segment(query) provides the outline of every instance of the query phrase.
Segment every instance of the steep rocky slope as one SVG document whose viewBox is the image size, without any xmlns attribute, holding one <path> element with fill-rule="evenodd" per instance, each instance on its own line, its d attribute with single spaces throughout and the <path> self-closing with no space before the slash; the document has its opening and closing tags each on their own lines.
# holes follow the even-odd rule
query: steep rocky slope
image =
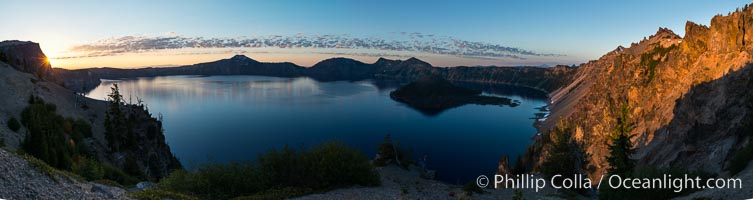
<svg viewBox="0 0 753 200">
<path fill-rule="evenodd" d="M 23 159 L 0 148 L 0 190 L 0 198 L 7 199 L 131 199 L 126 196 L 126 191 L 122 188 L 95 183 L 79 181 L 74 178 L 61 173 L 54 172 L 47 174 Z"/>
<path fill-rule="evenodd" d="M 590 162 L 596 169 L 590 174 L 597 177 L 608 167 L 605 159 L 607 154 L 606 138 L 613 132 L 620 107 L 624 104 L 630 105 L 630 116 L 635 125 L 633 140 L 638 150 L 635 156 L 641 166 L 681 166 L 719 174 L 725 170 L 725 161 L 747 141 L 746 126 L 752 120 L 749 105 L 751 85 L 747 84 L 750 77 L 746 64 L 752 61 L 753 46 L 753 10 L 747 7 L 725 16 L 718 15 L 712 19 L 710 28 L 687 21 L 686 34 L 683 38 L 664 28 L 660 28 L 657 33 L 627 48 L 620 47 L 596 60 L 580 65 L 571 83 L 551 93 L 553 114 L 538 127 L 545 132 L 553 127 L 559 119 L 567 121 L 575 130 L 575 139 L 585 145 L 587 152 L 591 153 Z M 540 163 L 547 154 L 547 145 L 538 140 L 529 151 L 530 159 L 537 160 L 534 166 Z"/>
<path fill-rule="evenodd" d="M 682 98 L 677 100 L 673 113 L 674 117 L 667 125 L 657 129 L 653 139 L 644 147 L 642 164 L 662 167 L 681 166 L 713 172 L 722 172 L 729 166 L 725 162 L 731 158 L 737 150 L 742 148 L 748 143 L 748 139 L 753 131 L 753 95 L 749 92 L 753 87 L 753 64 L 748 64 L 740 70 L 731 72 L 719 79 L 694 85 Z"/>
<path fill-rule="evenodd" d="M 36 96 L 48 103 L 56 104 L 58 115 L 75 119 L 82 119 L 92 125 L 93 137 L 86 139 L 86 143 L 88 148 L 99 161 L 123 168 L 126 161 L 126 155 L 132 155 L 139 169 L 147 176 L 154 179 L 165 176 L 174 169 L 182 167 L 172 154 L 169 147 L 165 142 L 161 129 L 161 124 L 142 108 L 135 106 L 125 106 L 126 110 L 136 118 L 134 128 L 135 137 L 138 142 L 135 148 L 125 151 L 111 151 L 104 134 L 105 130 L 104 126 L 105 112 L 108 106 L 106 102 L 87 98 L 61 86 L 54 81 L 38 78 L 42 76 L 36 72 L 46 73 L 51 70 L 49 64 L 41 66 L 48 69 L 41 69 L 29 71 L 19 71 L 19 69 L 26 69 L 24 65 L 0 63 L 0 104 L 0 127 L 0 137 L 9 148 L 17 150 L 27 134 L 27 130 L 23 127 L 18 131 L 11 131 L 6 124 L 11 117 L 21 119 L 21 111 L 27 107 L 30 95 Z M 31 55 L 35 58 L 46 58 L 36 43 L 13 41 L 9 42 L 0 42 L 0 47 L 5 55 Z M 5 49 L 6 43 L 11 43 L 12 49 Z M 31 58 L 24 58 L 23 60 L 34 60 Z"/>
</svg>

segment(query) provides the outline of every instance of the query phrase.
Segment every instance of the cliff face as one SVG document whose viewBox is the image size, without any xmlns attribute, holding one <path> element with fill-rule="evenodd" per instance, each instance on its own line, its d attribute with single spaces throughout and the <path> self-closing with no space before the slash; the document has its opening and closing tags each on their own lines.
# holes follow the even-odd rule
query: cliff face
<svg viewBox="0 0 753 200">
<path fill-rule="evenodd" d="M 165 140 L 162 128 L 162 122 L 156 119 L 147 111 L 143 105 L 125 105 L 122 109 L 126 115 L 134 121 L 133 132 L 133 137 L 138 144 L 132 148 L 119 150 L 114 152 L 110 149 L 104 150 L 108 154 L 104 154 L 105 160 L 109 160 L 117 166 L 126 166 L 130 156 L 135 161 L 138 168 L 148 177 L 156 179 L 167 176 L 171 172 L 176 169 L 181 169 L 182 165 L 172 153 Z M 118 138 L 128 138 L 123 135 Z M 114 145 L 108 143 L 108 147 Z"/>
<path fill-rule="evenodd" d="M 626 48 L 620 47 L 596 60 L 581 65 L 570 84 L 550 94 L 553 112 L 547 121 L 541 124 L 540 130 L 547 132 L 559 118 L 569 122 L 575 131 L 575 139 L 583 144 L 591 155 L 590 162 L 597 169 L 590 175 L 599 176 L 608 166 L 605 159 L 608 153 L 606 146 L 607 137 L 613 133 L 620 106 L 627 101 L 630 107 L 630 116 L 635 125 L 633 141 L 638 150 L 635 156 L 641 165 L 666 166 L 678 164 L 710 172 L 721 172 L 730 154 L 741 146 L 741 127 L 728 123 L 744 120 L 750 111 L 739 108 L 743 99 L 748 99 L 750 86 L 726 79 L 747 79 L 741 69 L 752 60 L 752 49 L 753 10 L 746 8 L 726 16 L 714 16 L 709 27 L 688 22 L 686 26 L 686 36 L 681 38 L 668 29 L 660 28 L 656 34 Z M 532 158 L 540 163 L 547 154 L 547 145 L 538 141 L 531 149 Z M 724 128 L 715 125 L 731 125 Z M 709 159 L 720 162 L 705 161 Z"/>
<path fill-rule="evenodd" d="M 42 52 L 38 43 L 17 41 L 4 41 L 0 43 L 0 62 L 4 62 L 10 65 L 17 70 L 33 74 L 42 79 L 48 79 L 52 78 L 52 69 L 47 59 L 46 55 Z"/>
<path fill-rule="evenodd" d="M 667 125 L 656 130 L 654 139 L 644 147 L 646 153 L 642 160 L 641 164 L 663 167 L 681 166 L 713 172 L 722 172 L 729 166 L 726 162 L 740 149 L 746 144 L 753 130 L 753 95 L 749 92 L 753 87 L 753 64 L 747 64 L 741 69 L 730 73 L 718 79 L 693 86 L 683 97 L 677 100 L 673 113 L 674 117 Z"/>
</svg>

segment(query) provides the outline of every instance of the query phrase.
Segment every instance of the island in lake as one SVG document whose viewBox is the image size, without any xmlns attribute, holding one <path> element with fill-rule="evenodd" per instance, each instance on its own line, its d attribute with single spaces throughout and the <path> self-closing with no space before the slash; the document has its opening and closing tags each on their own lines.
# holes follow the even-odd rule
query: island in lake
<svg viewBox="0 0 753 200">
<path fill-rule="evenodd" d="M 479 90 L 468 89 L 454 85 L 449 81 L 436 77 L 425 77 L 417 80 L 397 89 L 389 94 L 393 100 L 404 103 L 426 115 L 436 115 L 448 109 L 457 107 L 468 104 L 509 106 L 514 107 L 519 105 L 519 102 L 508 98 L 492 96 L 486 96 Z"/>
</svg>

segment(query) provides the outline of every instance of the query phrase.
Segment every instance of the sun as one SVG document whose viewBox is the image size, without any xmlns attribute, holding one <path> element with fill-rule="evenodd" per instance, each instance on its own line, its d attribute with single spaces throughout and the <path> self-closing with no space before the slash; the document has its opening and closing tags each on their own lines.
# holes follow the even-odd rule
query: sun
<svg viewBox="0 0 753 200">
<path fill-rule="evenodd" d="M 50 64 L 51 66 L 55 64 L 55 61 L 52 59 L 48 57 L 46 58 L 46 62 Z"/>
</svg>

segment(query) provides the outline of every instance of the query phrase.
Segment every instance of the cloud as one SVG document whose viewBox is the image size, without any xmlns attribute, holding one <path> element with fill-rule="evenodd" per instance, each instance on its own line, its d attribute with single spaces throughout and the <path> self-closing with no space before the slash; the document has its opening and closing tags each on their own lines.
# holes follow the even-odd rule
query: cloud
<svg viewBox="0 0 753 200">
<path fill-rule="evenodd" d="M 415 32 L 405 32 L 391 33 L 385 36 L 377 37 L 356 37 L 346 34 L 308 35 L 302 32 L 290 36 L 276 35 L 228 38 L 185 37 L 173 32 L 162 36 L 128 36 L 104 39 L 91 43 L 74 46 L 67 52 L 74 56 L 59 57 L 58 59 L 85 57 L 111 56 L 126 53 L 137 53 L 161 50 L 191 48 L 277 48 L 342 49 L 389 51 L 412 53 L 421 53 L 491 59 L 511 59 L 524 60 L 528 57 L 554 57 L 563 55 L 541 53 L 523 49 L 481 42 L 476 42 Z"/>
</svg>

